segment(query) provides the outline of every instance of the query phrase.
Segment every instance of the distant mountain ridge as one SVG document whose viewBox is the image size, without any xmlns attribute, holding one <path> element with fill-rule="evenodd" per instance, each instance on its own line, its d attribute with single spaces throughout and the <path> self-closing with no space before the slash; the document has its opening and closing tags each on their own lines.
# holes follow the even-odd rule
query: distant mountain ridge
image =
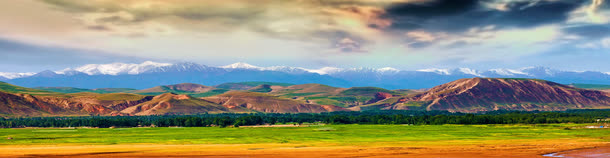
<svg viewBox="0 0 610 158">
<path fill-rule="evenodd" d="M 98 88 L 130 88 L 139 89 L 148 88 L 159 85 L 166 85 L 184 83 L 193 83 L 207 85 L 214 85 L 229 82 L 263 81 L 296 84 L 317 83 L 340 87 L 371 86 L 389 89 L 413 89 L 430 88 L 444 83 L 463 78 L 483 77 L 498 78 L 537 78 L 565 84 L 575 83 L 598 84 L 610 84 L 610 73 L 587 71 L 583 72 L 563 71 L 542 67 L 529 67 L 518 69 L 493 69 L 482 71 L 468 68 L 444 69 L 399 70 L 391 67 L 379 68 L 344 68 L 326 67 L 319 69 L 310 69 L 298 67 L 277 66 L 267 67 L 261 67 L 243 63 L 236 63 L 224 66 L 214 67 L 193 63 L 158 63 L 149 61 L 138 64 L 115 63 L 109 64 L 91 64 L 75 68 L 70 68 L 58 71 L 45 71 L 38 73 L 0 73 L 0 79 L 13 84 L 28 87 L 73 87 L 93 89 Z"/>
</svg>

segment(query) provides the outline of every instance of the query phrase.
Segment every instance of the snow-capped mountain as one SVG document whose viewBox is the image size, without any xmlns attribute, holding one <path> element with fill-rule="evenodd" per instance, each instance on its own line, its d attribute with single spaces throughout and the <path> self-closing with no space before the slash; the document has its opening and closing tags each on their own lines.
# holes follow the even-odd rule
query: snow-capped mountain
<svg viewBox="0 0 610 158">
<path fill-rule="evenodd" d="M 220 66 L 220 68 L 231 69 L 250 69 L 261 70 L 264 68 L 260 67 L 251 65 L 247 63 L 241 62 L 236 62 L 238 63 L 234 63 L 229 65 L 224 66 Z"/>
<path fill-rule="evenodd" d="M 530 75 L 522 71 L 524 70 L 522 69 L 517 70 L 513 69 L 490 69 L 489 71 L 490 73 L 494 73 L 498 75 L 508 76 L 512 76 L 523 75 L 530 76 Z"/>
<path fill-rule="evenodd" d="M 277 71 L 291 73 L 316 73 L 322 75 L 328 75 L 343 72 L 367 72 L 390 73 L 395 73 L 401 71 L 397 69 L 390 67 L 386 67 L 377 69 L 369 68 L 343 68 L 329 67 L 325 67 L 318 69 L 310 69 L 299 67 L 278 66 L 264 67 L 255 66 L 247 63 L 239 62 L 228 65 L 218 67 L 220 68 L 229 69 L 244 69 L 264 71 Z"/>
<path fill-rule="evenodd" d="M 445 69 L 434 68 L 411 71 L 388 67 L 380 68 L 348 68 L 326 67 L 318 69 L 311 69 L 299 67 L 280 66 L 262 67 L 240 62 L 224 66 L 213 67 L 195 63 L 161 63 L 148 61 L 139 64 L 127 63 L 92 64 L 56 71 L 45 71 L 38 73 L 0 73 L 0 80 L 26 87 L 47 86 L 63 86 L 85 88 L 106 88 L 110 87 L 131 88 L 147 88 L 162 85 L 190 82 L 208 85 L 212 85 L 230 82 L 257 81 L 280 82 L 297 84 L 308 83 L 318 83 L 341 87 L 364 86 L 372 86 L 390 89 L 413 89 L 428 88 L 458 79 L 464 78 L 481 77 L 504 78 L 532 78 L 543 79 L 567 84 L 572 83 L 610 84 L 610 73 L 587 71 L 583 72 L 571 71 L 563 71 L 542 67 L 527 67 L 519 69 L 503 69 L 478 70 L 467 68 Z"/>
<path fill-rule="evenodd" d="M 16 73 L 4 72 L 0 72 L 0 77 L 7 79 L 11 79 L 20 78 L 31 76 L 35 74 L 37 74 L 32 72 L 20 73 Z"/>
<path fill-rule="evenodd" d="M 138 74 L 152 70 L 156 68 L 170 66 L 174 64 L 168 63 L 160 63 L 149 61 L 147 61 L 140 64 L 115 63 L 107 64 L 90 64 L 79 67 L 73 69 L 69 68 L 55 72 L 58 74 L 66 74 L 67 72 L 76 71 L 84 73 L 90 75 L 108 75 L 131 74 L 133 75 Z"/>
<path fill-rule="evenodd" d="M 316 69 L 307 69 L 308 72 L 317 73 L 323 75 L 336 73 L 341 71 L 344 69 L 333 67 L 322 67 L 324 68 Z"/>
<path fill-rule="evenodd" d="M 430 68 L 428 69 L 423 69 L 417 70 L 415 71 L 424 72 L 429 72 L 436 73 L 442 75 L 451 75 L 450 70 L 448 69 L 442 69 L 434 68 Z"/>
<path fill-rule="evenodd" d="M 423 69 L 417 70 L 415 71 L 424 72 L 428 72 L 435 73 L 441 75 L 447 75 L 462 74 L 471 75 L 480 77 L 484 77 L 486 76 L 482 75 L 480 71 L 468 68 L 447 69 L 432 68 L 428 68 L 430 69 Z"/>
</svg>

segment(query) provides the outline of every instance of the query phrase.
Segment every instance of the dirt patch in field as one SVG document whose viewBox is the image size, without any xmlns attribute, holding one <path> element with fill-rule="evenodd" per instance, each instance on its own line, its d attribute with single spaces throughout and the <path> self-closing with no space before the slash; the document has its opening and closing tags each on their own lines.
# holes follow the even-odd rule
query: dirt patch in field
<svg viewBox="0 0 610 158">
<path fill-rule="evenodd" d="M 159 145 L 155 144 L 87 145 L 25 146 L 14 145 L 0 146 L 0 157 L 206 157 L 221 158 L 244 157 L 256 158 L 261 157 L 290 157 L 294 158 L 317 157 L 337 157 L 341 158 L 356 157 L 376 158 L 385 157 L 420 157 L 425 158 L 440 157 L 541 157 L 545 154 L 570 150 L 588 148 L 610 147 L 610 142 L 589 142 L 585 140 L 571 140 L 526 140 L 492 141 L 479 142 L 467 145 L 452 145 L 452 142 L 399 142 L 388 145 L 374 144 L 370 145 L 338 146 L 331 144 L 240 144 L 232 145 L 224 144 L 212 145 L 208 144 L 196 145 Z"/>
<path fill-rule="evenodd" d="M 305 125 L 291 124 L 285 124 L 283 125 L 256 125 L 242 126 L 238 126 L 241 128 L 251 128 L 268 127 L 309 127 L 309 125 Z"/>
</svg>

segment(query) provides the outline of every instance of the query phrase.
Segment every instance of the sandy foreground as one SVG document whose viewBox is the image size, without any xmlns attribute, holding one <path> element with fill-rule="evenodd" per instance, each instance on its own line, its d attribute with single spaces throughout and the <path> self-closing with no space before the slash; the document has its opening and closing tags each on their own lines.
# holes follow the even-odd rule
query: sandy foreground
<svg viewBox="0 0 610 158">
<path fill-rule="evenodd" d="M 545 154 L 567 151 L 573 151 L 565 154 L 574 157 L 587 157 L 587 151 L 610 151 L 610 142 L 592 142 L 581 140 L 573 140 L 521 140 L 499 141 L 487 141 L 466 145 L 459 143 L 455 145 L 448 141 L 440 142 L 394 142 L 390 144 L 369 144 L 365 146 L 352 145 L 348 146 L 340 146 L 329 144 L 217 144 L 182 145 L 137 144 L 105 145 L 6 145 L 0 146 L 0 157 L 199 157 L 230 158 L 247 157 L 251 158 L 266 157 L 290 157 L 294 158 L 315 157 L 368 157 L 372 158 L 387 157 L 420 157 L 424 158 L 443 157 L 541 157 Z M 574 152 L 575 149 L 585 149 L 580 152 Z"/>
</svg>

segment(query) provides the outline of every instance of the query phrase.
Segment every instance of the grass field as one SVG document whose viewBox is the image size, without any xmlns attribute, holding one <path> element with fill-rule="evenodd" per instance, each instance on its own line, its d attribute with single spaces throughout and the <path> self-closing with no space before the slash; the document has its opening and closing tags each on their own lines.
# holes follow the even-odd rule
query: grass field
<svg viewBox="0 0 610 158">
<path fill-rule="evenodd" d="M 429 125 L 419 126 L 397 125 L 335 125 L 300 127 L 263 127 L 253 128 L 249 127 L 231 128 L 205 127 L 179 128 L 140 128 L 58 129 L 50 128 L 0 129 L 0 153 L 4 152 L 5 156 L 36 155 L 40 156 L 57 155 L 78 157 L 89 156 L 95 157 L 104 156 L 174 156 L 178 155 L 195 157 L 200 155 L 227 157 L 240 157 L 246 155 L 250 157 L 267 157 L 271 154 L 281 157 L 301 153 L 311 154 L 303 157 L 313 156 L 326 157 L 371 157 L 365 155 L 385 155 L 389 157 L 406 154 L 416 157 L 432 157 L 450 154 L 468 157 L 488 157 L 514 155 L 521 155 L 525 157 L 538 156 L 547 153 L 582 148 L 587 148 L 603 146 L 607 147 L 610 142 L 610 129 L 586 129 L 584 124 L 546 124 L 544 125 Z M 18 150 L 22 152 L 7 152 Z M 9 137 L 14 139 L 4 139 Z"/>
<path fill-rule="evenodd" d="M 418 126 L 396 125 L 334 125 L 305 127 L 261 128 L 228 128 L 206 127 L 164 128 L 125 128 L 59 129 L 0 129 L 0 138 L 12 137 L 12 140 L 0 139 L 0 144 L 74 144 L 114 144 L 137 143 L 172 144 L 241 144 L 264 143 L 329 143 L 341 145 L 404 142 L 412 141 L 432 143 L 436 141 L 454 141 L 458 143 L 465 143 L 490 140 L 533 139 L 550 139 L 587 138 L 598 141 L 610 141 L 610 129 L 575 129 L 567 130 L 566 127 L 580 127 L 585 125 L 575 124 L 551 124 L 549 125 L 440 125 Z"/>
</svg>

